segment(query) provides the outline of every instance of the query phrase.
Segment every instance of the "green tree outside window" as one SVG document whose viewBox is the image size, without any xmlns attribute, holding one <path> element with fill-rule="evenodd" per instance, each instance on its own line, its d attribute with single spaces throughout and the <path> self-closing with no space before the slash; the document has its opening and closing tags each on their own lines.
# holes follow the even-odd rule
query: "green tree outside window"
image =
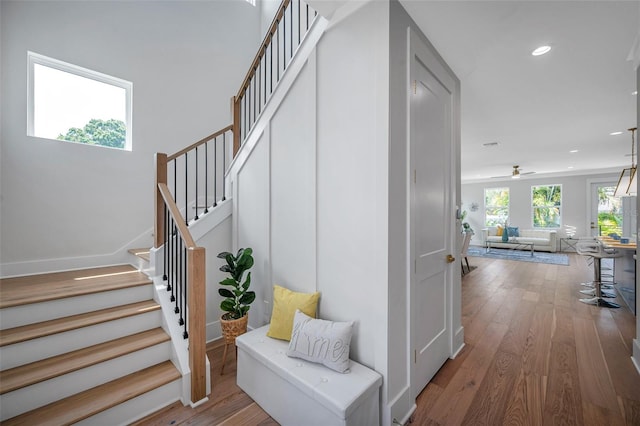
<svg viewBox="0 0 640 426">
<path fill-rule="evenodd" d="M 126 126 L 123 121 L 114 119 L 105 120 L 97 119 L 91 119 L 82 129 L 78 128 L 70 128 L 65 135 L 60 134 L 56 139 L 95 145 L 117 148 L 125 148 Z"/>
<path fill-rule="evenodd" d="M 532 186 L 533 228 L 560 228 L 561 224 L 561 185 L 550 185 L 546 186 Z"/>
<path fill-rule="evenodd" d="M 485 188 L 484 192 L 485 198 L 485 226 L 495 226 L 499 224 L 503 225 L 508 220 L 509 214 L 509 188 Z"/>
</svg>

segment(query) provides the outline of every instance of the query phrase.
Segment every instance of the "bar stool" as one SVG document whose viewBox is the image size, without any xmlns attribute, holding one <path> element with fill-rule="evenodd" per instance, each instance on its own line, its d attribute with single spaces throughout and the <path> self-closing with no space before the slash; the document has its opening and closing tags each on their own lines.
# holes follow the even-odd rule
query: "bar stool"
<svg viewBox="0 0 640 426">
<path fill-rule="evenodd" d="M 576 244 L 576 249 L 577 253 L 587 258 L 587 261 L 591 260 L 594 268 L 594 288 L 591 290 L 583 290 L 580 292 L 594 297 L 578 299 L 584 303 L 603 307 L 616 308 L 620 308 L 619 304 L 604 300 L 603 297 L 613 298 L 616 295 L 612 293 L 602 292 L 601 259 L 607 259 L 614 258 L 623 256 L 617 250 L 607 249 L 599 242 L 595 241 L 581 241 Z"/>
</svg>

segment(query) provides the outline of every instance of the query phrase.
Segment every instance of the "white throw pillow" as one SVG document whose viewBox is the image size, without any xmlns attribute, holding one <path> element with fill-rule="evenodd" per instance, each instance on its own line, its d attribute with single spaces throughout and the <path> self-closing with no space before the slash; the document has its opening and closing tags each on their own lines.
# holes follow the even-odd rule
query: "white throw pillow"
<svg viewBox="0 0 640 426">
<path fill-rule="evenodd" d="M 312 318 L 296 309 L 293 322 L 293 327 L 287 355 L 323 365 L 341 373 L 348 373 L 350 364 L 349 358 L 350 344 L 352 334 L 353 322 L 335 322 Z"/>
</svg>

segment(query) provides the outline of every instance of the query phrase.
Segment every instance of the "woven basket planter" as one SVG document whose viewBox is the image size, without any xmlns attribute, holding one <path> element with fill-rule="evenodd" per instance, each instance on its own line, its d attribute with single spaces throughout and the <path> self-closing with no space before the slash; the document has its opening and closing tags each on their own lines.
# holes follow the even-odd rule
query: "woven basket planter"
<svg viewBox="0 0 640 426">
<path fill-rule="evenodd" d="M 235 344 L 235 340 L 237 336 L 243 334 L 247 331 L 248 317 L 248 313 L 239 319 L 232 319 L 228 320 L 224 318 L 227 314 L 221 316 L 220 320 L 223 337 L 226 345 L 231 344 Z"/>
</svg>

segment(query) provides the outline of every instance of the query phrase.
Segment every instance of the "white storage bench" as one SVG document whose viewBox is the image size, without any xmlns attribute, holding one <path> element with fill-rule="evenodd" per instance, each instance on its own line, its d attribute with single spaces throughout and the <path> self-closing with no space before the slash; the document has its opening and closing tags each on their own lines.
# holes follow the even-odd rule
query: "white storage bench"
<svg viewBox="0 0 640 426">
<path fill-rule="evenodd" d="M 237 371 L 237 384 L 273 418 L 283 426 L 329 426 L 333 425 L 356 426 L 372 426 L 379 425 L 379 391 L 382 381 L 380 374 L 352 360 L 350 362 L 350 373 L 341 374 L 322 365 L 286 356 L 288 342 L 271 338 L 266 336 L 269 326 L 267 325 L 239 336 L 235 341 L 238 348 Z"/>
</svg>

